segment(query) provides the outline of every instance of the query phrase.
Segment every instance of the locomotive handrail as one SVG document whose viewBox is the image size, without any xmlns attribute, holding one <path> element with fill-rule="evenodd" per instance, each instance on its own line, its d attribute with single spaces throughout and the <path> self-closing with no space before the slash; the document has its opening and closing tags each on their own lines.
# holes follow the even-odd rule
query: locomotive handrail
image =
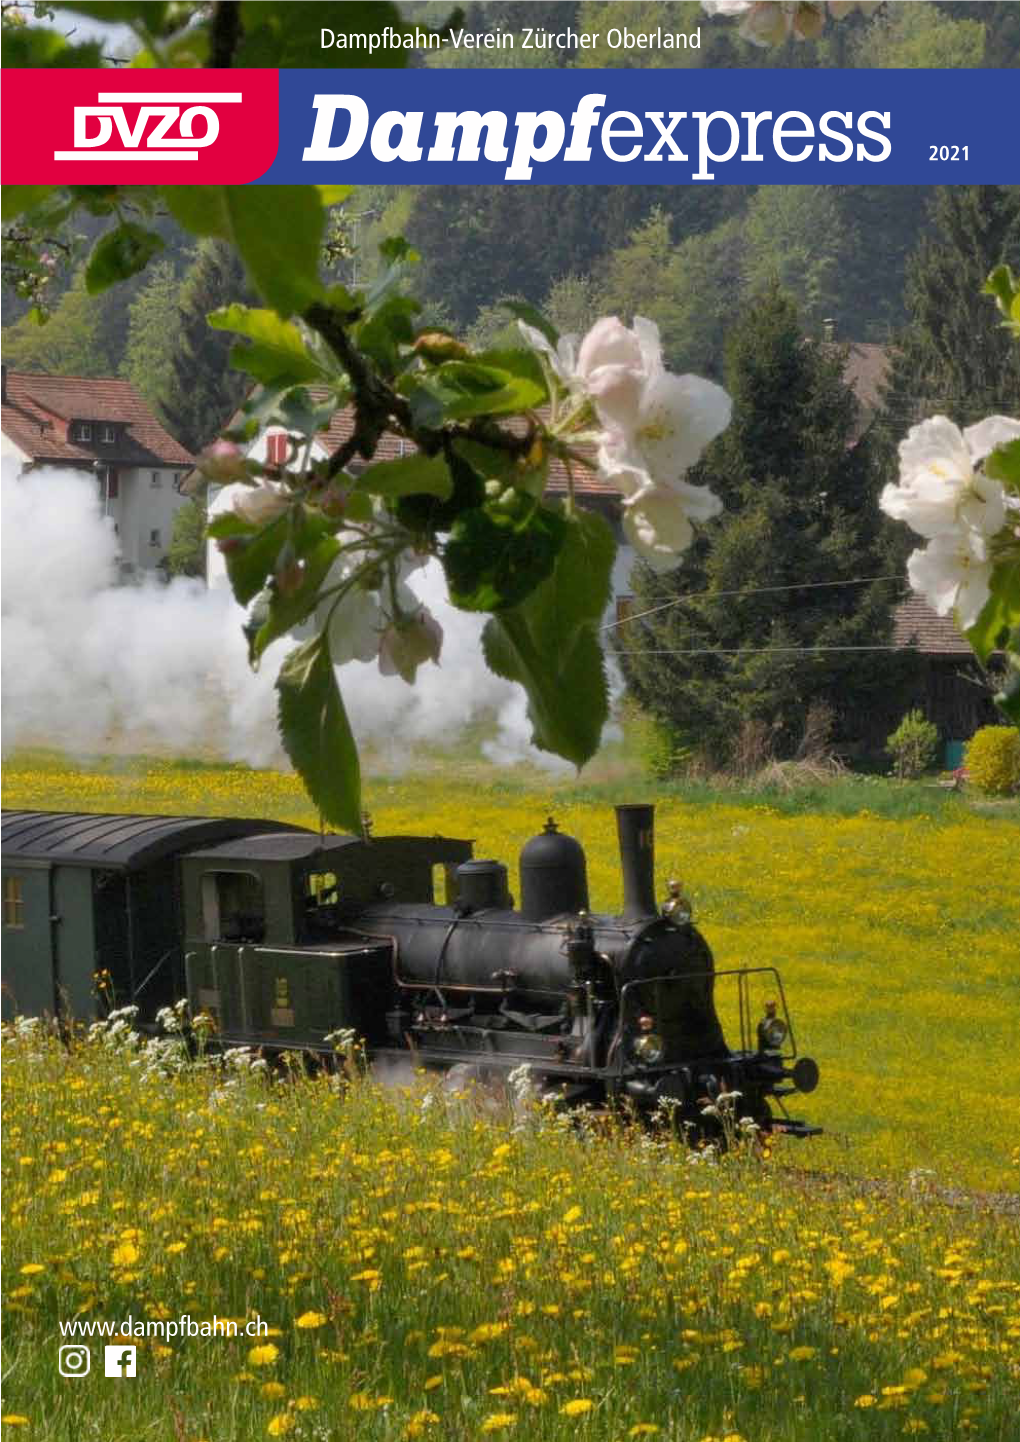
<svg viewBox="0 0 1020 1442">
<path fill-rule="evenodd" d="M 774 977 L 787 1025 L 789 1052 L 780 1054 L 782 1060 L 791 1060 L 797 1056 L 797 1048 L 780 975 L 774 966 L 728 968 L 722 971 L 712 969 L 678 975 L 674 973 L 635 978 L 624 983 L 620 989 L 618 1028 L 608 1049 L 610 1058 L 617 1049 L 619 1053 L 612 1075 L 623 1076 L 626 1066 L 622 1044 L 625 1032 L 625 1008 L 627 993 L 633 987 L 664 983 L 679 983 L 707 978 L 716 980 L 729 976 L 738 977 L 738 1003 L 740 1014 L 742 1052 L 747 1053 L 757 1050 L 750 1045 L 750 1035 L 744 1031 L 744 1001 L 739 994 L 746 986 L 746 977 L 768 973 Z M 676 1063 L 665 1062 L 652 1066 L 641 1069 L 651 1074 L 670 1071 Z"/>
</svg>

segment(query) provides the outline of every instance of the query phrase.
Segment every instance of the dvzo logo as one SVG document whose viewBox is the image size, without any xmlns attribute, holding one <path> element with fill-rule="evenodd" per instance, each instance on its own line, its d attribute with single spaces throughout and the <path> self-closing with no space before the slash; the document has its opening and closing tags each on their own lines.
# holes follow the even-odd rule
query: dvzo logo
<svg viewBox="0 0 1020 1442">
<path fill-rule="evenodd" d="M 219 136 L 220 120 L 213 105 L 241 103 L 241 92 L 173 94 L 149 92 L 99 93 L 97 105 L 74 106 L 73 150 L 54 150 L 54 160 L 135 160 L 198 161 L 198 150 L 210 147 Z M 109 148 L 115 128 L 122 148 Z M 139 109 L 133 120 L 129 120 L 126 106 Z"/>
</svg>

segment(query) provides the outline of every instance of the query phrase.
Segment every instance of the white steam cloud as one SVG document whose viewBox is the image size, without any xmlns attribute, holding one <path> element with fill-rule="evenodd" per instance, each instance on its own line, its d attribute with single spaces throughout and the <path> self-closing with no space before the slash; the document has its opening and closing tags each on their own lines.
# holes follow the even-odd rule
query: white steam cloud
<svg viewBox="0 0 1020 1442">
<path fill-rule="evenodd" d="M 18 478 L 16 464 L 5 460 L 2 470 L 3 743 L 5 752 L 29 745 L 58 745 L 72 751 L 170 749 L 176 755 L 196 753 L 263 766 L 285 764 L 276 732 L 274 679 L 287 642 L 271 647 L 257 676 L 250 671 L 241 629 L 242 613 L 227 591 L 186 579 L 135 586 L 115 586 L 117 543 L 111 522 L 102 516 L 92 482 L 58 470 L 43 469 Z M 495 763 L 508 764 L 527 759 L 554 770 L 570 767 L 531 746 L 523 691 L 487 672 L 477 642 L 484 620 L 448 606 L 441 569 L 434 563 L 412 575 L 409 583 L 445 628 L 441 667 L 422 665 L 413 689 L 398 678 L 381 676 L 375 666 L 352 662 L 340 671 L 342 690 L 359 743 L 372 743 L 385 766 L 398 766 L 414 742 L 452 743 L 465 727 L 485 715 L 496 717 L 496 735 L 484 748 Z"/>
</svg>

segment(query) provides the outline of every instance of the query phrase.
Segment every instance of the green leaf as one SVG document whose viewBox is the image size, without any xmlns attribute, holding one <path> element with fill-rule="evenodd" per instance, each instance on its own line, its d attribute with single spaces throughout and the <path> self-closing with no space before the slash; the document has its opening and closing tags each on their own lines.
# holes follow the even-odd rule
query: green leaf
<svg viewBox="0 0 1020 1442">
<path fill-rule="evenodd" d="M 994 567 L 989 580 L 991 594 L 974 625 L 964 633 L 981 661 L 986 663 L 993 652 L 1005 646 L 1008 637 L 1013 628 L 1020 627 L 1020 560 L 1011 559 Z"/>
<path fill-rule="evenodd" d="M 525 302 L 513 300 L 500 302 L 501 307 L 537 330 L 546 338 L 555 350 L 559 340 L 559 334 L 553 325 L 533 306 Z"/>
<path fill-rule="evenodd" d="M 0 193 L 0 215 L 5 222 L 32 210 L 46 200 L 54 191 L 54 187 L 42 185 L 25 186 L 5 185 Z"/>
<path fill-rule="evenodd" d="M 184 228 L 197 236 L 230 239 L 232 234 L 230 222 L 222 187 L 211 185 L 193 185 L 189 186 L 162 186 L 159 193 L 174 219 Z"/>
<path fill-rule="evenodd" d="M 277 678 L 279 728 L 283 744 L 310 797 L 326 821 L 343 830 L 360 835 L 363 830 L 360 769 L 357 750 L 332 665 L 326 636 L 322 633 L 291 652 L 284 662 Z"/>
<path fill-rule="evenodd" d="M 373 359 L 386 374 L 393 375 L 403 363 L 400 346 L 411 347 L 415 335 L 412 318 L 421 308 L 420 303 L 409 296 L 393 295 L 378 308 L 357 328 L 356 339 L 359 347 Z"/>
<path fill-rule="evenodd" d="M 209 523 L 208 534 L 212 539 L 229 539 L 232 548 L 224 552 L 224 560 L 235 598 L 242 605 L 248 605 L 264 588 L 268 579 L 275 571 L 280 554 L 290 535 L 291 526 L 287 515 L 283 514 L 261 528 L 255 528 L 241 518 L 227 513 L 216 517 Z"/>
<path fill-rule="evenodd" d="M 322 295 L 323 287 L 319 278 L 319 257 L 326 216 L 318 190 L 313 186 L 241 186 L 222 188 L 233 237 L 256 288 L 282 316 L 301 312 Z"/>
<path fill-rule="evenodd" d="M 1020 437 L 998 447 L 987 456 L 982 467 L 988 476 L 1001 482 L 1020 494 Z"/>
<path fill-rule="evenodd" d="M 524 685 L 535 745 L 582 766 L 596 752 L 608 711 L 608 689 L 597 629 L 610 596 L 610 578 L 616 546 L 609 525 L 595 513 L 579 513 L 566 518 L 567 532 L 551 576 L 540 584 L 522 605 L 492 617 L 483 631 L 483 648 L 488 666 L 497 674 Z"/>
<path fill-rule="evenodd" d="M 413 416 L 419 424 L 437 425 L 441 419 L 466 419 L 474 416 L 516 413 L 540 405 L 547 396 L 544 386 L 525 376 L 518 376 L 503 368 L 456 360 L 444 363 L 428 373 L 408 394 Z"/>
<path fill-rule="evenodd" d="M 91 294 L 98 294 L 113 284 L 143 270 L 152 256 L 165 247 L 160 235 L 132 222 L 123 222 L 113 230 L 102 236 L 95 244 L 87 262 L 85 273 L 86 290 Z"/>
<path fill-rule="evenodd" d="M 397 516 L 402 525 L 411 531 L 428 535 L 449 531 L 460 514 L 483 504 L 486 495 L 482 478 L 464 458 L 451 451 L 446 458 L 452 482 L 452 491 L 448 499 L 443 500 L 431 493 L 416 493 L 400 498 L 396 506 Z"/>
<path fill-rule="evenodd" d="M 510 491 L 511 503 L 525 513 L 519 520 L 510 512 L 491 506 L 466 512 L 457 519 L 444 551 L 443 562 L 452 603 L 463 610 L 497 612 L 519 605 L 552 571 L 568 527 L 562 515 L 550 508 L 537 506 L 524 493 Z"/>
<path fill-rule="evenodd" d="M 429 495 L 446 501 L 452 494 L 453 485 L 448 466 L 443 456 L 430 457 L 418 452 L 396 460 L 369 465 L 358 480 L 355 489 L 392 500 L 413 495 Z"/>
<path fill-rule="evenodd" d="M 325 535 L 320 538 L 303 560 L 303 578 L 300 586 L 288 595 L 282 594 L 277 587 L 271 586 L 267 612 L 265 619 L 249 640 L 249 659 L 255 667 L 268 646 L 306 620 L 316 609 L 320 590 L 340 550 L 340 544 L 333 536 Z"/>
<path fill-rule="evenodd" d="M 102 46 L 97 42 L 90 42 L 80 45 L 68 45 L 63 35 L 56 30 L 30 26 L 12 26 L 4 25 L 0 42 L 2 63 L 5 68 L 99 68 L 102 62 Z"/>
<path fill-rule="evenodd" d="M 231 362 L 236 368 L 246 371 L 266 385 L 281 387 L 315 380 L 322 381 L 328 379 L 320 364 L 313 358 L 298 327 L 293 322 L 282 320 L 274 311 L 249 307 L 235 303 L 210 313 L 208 320 L 211 327 L 236 333 L 248 338 L 254 343 L 249 347 L 235 347 L 231 354 Z"/>
</svg>

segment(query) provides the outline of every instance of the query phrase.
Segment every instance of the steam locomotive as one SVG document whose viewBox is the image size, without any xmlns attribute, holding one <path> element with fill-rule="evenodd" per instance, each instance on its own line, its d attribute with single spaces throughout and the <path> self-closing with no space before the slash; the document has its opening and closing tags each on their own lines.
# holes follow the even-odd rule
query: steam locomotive
<svg viewBox="0 0 1020 1442">
<path fill-rule="evenodd" d="M 108 974 L 106 996 L 139 1006 L 141 1024 L 152 1024 L 159 1008 L 186 994 L 193 1015 L 210 1015 L 218 1044 L 331 1053 L 330 1034 L 348 1028 L 363 1038 L 370 1058 L 411 1058 L 418 1066 L 500 1079 L 523 1065 L 545 1092 L 571 1104 L 621 1102 L 645 1114 L 664 1107 L 679 1121 L 701 1127 L 705 1108 L 722 1094 L 740 1092 L 738 1112 L 763 1127 L 807 1136 L 819 1129 L 787 1116 L 784 1098 L 816 1088 L 818 1065 L 797 1053 L 781 980 L 771 966 L 719 972 L 676 882 L 660 907 L 654 892 L 654 809 L 649 805 L 616 807 L 624 901 L 622 916 L 590 914 L 585 850 L 551 820 L 519 855 L 520 905 L 515 909 L 505 864 L 473 857 L 472 843 L 450 838 L 323 835 L 286 824 L 253 820 L 3 812 L 4 1014 L 95 1014 L 94 973 Z"/>
</svg>

